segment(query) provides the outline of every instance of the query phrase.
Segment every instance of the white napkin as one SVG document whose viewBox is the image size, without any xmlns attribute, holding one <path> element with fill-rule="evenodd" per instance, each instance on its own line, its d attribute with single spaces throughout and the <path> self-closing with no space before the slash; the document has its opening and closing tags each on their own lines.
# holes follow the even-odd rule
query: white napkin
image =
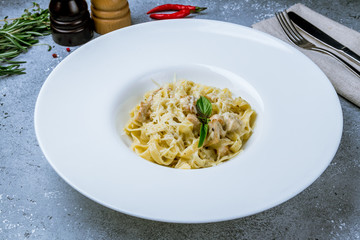
<svg viewBox="0 0 360 240">
<path fill-rule="evenodd" d="M 336 60 L 328 55 L 296 47 L 307 56 L 322 69 L 333 85 L 338 94 L 360 107 L 360 78 L 357 77 Z M 349 48 L 356 53 L 360 55 L 360 33 L 344 26 L 312 10 L 301 4 L 296 4 L 289 8 L 288 11 L 293 11 L 341 43 Z M 267 19 L 257 23 L 252 26 L 253 28 L 267 33 L 290 43 L 275 17 L 272 18 Z M 310 41 L 314 43 L 319 47 L 323 47 L 335 53 L 336 53 L 322 44 L 304 33 L 303 35 Z M 342 58 L 344 59 L 360 71 L 360 66 L 359 66 L 343 57 Z"/>
</svg>

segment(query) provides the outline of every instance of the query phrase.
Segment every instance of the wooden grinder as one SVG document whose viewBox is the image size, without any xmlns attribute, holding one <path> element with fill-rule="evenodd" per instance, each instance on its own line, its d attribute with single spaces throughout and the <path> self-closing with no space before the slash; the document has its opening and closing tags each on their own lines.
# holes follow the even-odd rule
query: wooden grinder
<svg viewBox="0 0 360 240">
<path fill-rule="evenodd" d="M 94 27 L 96 32 L 100 34 L 105 34 L 114 30 L 131 25 L 131 17 L 130 12 L 129 5 L 127 0 L 91 0 L 91 15 L 94 22 Z"/>
</svg>

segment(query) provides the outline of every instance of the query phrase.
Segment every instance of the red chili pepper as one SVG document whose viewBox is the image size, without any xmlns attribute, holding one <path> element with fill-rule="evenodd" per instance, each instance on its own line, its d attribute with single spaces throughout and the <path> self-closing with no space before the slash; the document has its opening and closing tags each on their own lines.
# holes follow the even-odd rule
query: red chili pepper
<svg viewBox="0 0 360 240">
<path fill-rule="evenodd" d="M 188 9 L 192 13 L 197 13 L 202 11 L 208 8 L 203 7 L 200 7 L 188 5 L 172 4 L 165 4 L 156 7 L 148 11 L 147 14 L 158 12 L 167 11 L 176 11 Z"/>
<path fill-rule="evenodd" d="M 66 48 L 66 51 L 69 52 L 71 51 L 70 48 Z"/>
<path fill-rule="evenodd" d="M 178 11 L 174 13 L 168 14 L 150 14 L 150 17 L 154 19 L 161 20 L 166 19 L 170 19 L 183 18 L 189 15 L 192 12 L 188 9 L 185 9 Z"/>
<path fill-rule="evenodd" d="M 55 53 L 53 54 L 52 55 L 53 58 L 57 58 L 59 56 Z"/>
</svg>

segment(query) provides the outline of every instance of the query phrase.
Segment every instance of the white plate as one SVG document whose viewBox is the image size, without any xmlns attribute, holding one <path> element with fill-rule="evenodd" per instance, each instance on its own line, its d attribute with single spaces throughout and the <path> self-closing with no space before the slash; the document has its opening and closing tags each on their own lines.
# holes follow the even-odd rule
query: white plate
<svg viewBox="0 0 360 240">
<path fill-rule="evenodd" d="M 143 218 L 168 222 L 191 223 L 212 222 L 239 218 L 260 212 L 282 203 L 302 191 L 318 178 L 332 160 L 341 139 L 342 127 L 342 113 L 338 98 L 331 84 L 321 70 L 305 56 L 287 44 L 268 35 L 246 27 L 217 21 L 184 19 L 184 20 L 158 21 L 131 26 L 100 37 L 81 47 L 61 62 L 50 75 L 40 91 L 35 110 L 35 129 L 40 146 L 49 162 L 58 174 L 73 187 L 86 196 L 103 205 L 121 212 Z M 157 88 L 152 80 L 162 83 L 172 81 L 174 74 L 178 77 L 222 88 L 228 87 L 235 96 L 241 96 L 248 100 L 258 114 L 254 133 L 242 152 L 235 158 L 219 166 L 200 170 L 179 170 L 160 166 L 140 158 L 130 149 L 128 138 L 120 133 L 129 117 L 129 110 L 135 106 L 147 90 Z"/>
</svg>

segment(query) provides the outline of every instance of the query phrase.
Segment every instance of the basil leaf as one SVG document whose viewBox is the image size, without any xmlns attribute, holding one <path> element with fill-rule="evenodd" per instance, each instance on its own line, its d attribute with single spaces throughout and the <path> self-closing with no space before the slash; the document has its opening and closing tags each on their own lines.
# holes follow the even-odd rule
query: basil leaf
<svg viewBox="0 0 360 240">
<path fill-rule="evenodd" d="M 205 117 L 210 117 L 212 110 L 212 105 L 211 103 L 206 97 L 200 96 L 196 103 L 196 107 L 198 111 L 200 116 Z"/>
<path fill-rule="evenodd" d="M 198 148 L 199 148 L 203 145 L 207 135 L 208 129 L 208 124 L 205 124 L 201 123 L 200 135 L 199 139 Z"/>
<path fill-rule="evenodd" d="M 203 116 L 198 115 L 198 118 L 200 122 L 205 124 L 206 123 L 207 123 L 208 118 Z"/>
<path fill-rule="evenodd" d="M 208 123 L 210 120 L 209 118 L 212 112 L 212 105 L 210 101 L 205 97 L 204 96 L 200 96 L 196 103 L 197 115 L 198 118 L 201 123 L 200 134 L 198 146 L 199 149 L 204 143 L 207 135 L 208 129 Z"/>
</svg>

